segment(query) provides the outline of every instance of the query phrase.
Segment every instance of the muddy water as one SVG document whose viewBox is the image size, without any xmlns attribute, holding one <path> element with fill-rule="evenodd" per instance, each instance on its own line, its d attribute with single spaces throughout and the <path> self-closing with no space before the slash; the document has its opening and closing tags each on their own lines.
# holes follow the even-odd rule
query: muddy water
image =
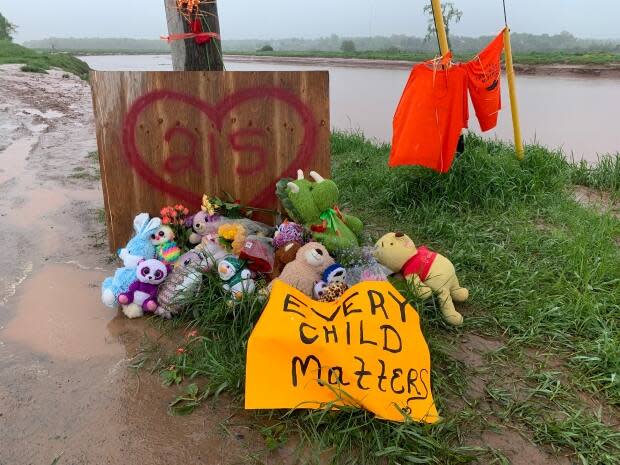
<svg viewBox="0 0 620 465">
<path fill-rule="evenodd" d="M 620 133 L 617 129 L 617 122 L 620 116 L 620 79 L 583 77 L 519 76 L 517 84 L 523 134 L 525 142 L 537 142 L 552 148 L 561 148 L 564 153 L 577 159 L 596 160 L 598 154 L 620 152 Z M 328 69 L 330 73 L 331 122 L 334 128 L 346 130 L 360 130 L 368 137 L 385 142 L 391 139 L 391 119 L 410 71 L 401 69 L 380 69 L 294 64 L 244 62 L 236 60 L 226 62 L 227 69 L 244 71 L 273 70 Z M 104 70 L 171 70 L 170 56 L 147 56 L 99 56 L 83 57 L 93 68 Z M 490 137 L 511 141 L 513 137 L 506 83 L 504 79 L 502 90 L 505 108 L 500 115 L 497 129 L 486 133 Z M 478 124 L 472 108 L 470 112 L 470 130 L 480 133 Z"/>
<path fill-rule="evenodd" d="M 100 281 L 115 269 L 104 244 L 104 227 L 96 220 L 103 203 L 99 181 L 74 175 L 77 169 L 89 171 L 93 169 L 86 155 L 96 147 L 89 87 L 77 78 L 64 78 L 56 71 L 47 76 L 20 72 L 17 65 L 0 66 L 0 235 L 3 239 L 0 268 L 0 465 L 43 464 L 224 464 L 243 463 L 251 452 L 268 460 L 285 460 L 287 452 L 276 455 L 263 454 L 264 442 L 255 429 L 249 427 L 247 418 L 228 401 L 208 405 L 190 417 L 169 417 L 166 406 L 178 391 L 163 386 L 156 375 L 134 372 L 129 368 L 145 337 L 152 340 L 162 337 L 147 320 L 130 320 L 100 304 Z"/>
</svg>

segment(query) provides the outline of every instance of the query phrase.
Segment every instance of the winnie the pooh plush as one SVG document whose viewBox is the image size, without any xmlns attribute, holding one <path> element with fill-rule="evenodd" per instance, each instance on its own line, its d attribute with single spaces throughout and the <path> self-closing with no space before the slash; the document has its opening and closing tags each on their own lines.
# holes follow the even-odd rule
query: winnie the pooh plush
<svg viewBox="0 0 620 465">
<path fill-rule="evenodd" d="M 399 232 L 386 234 L 377 241 L 375 253 L 378 262 L 390 269 L 394 273 L 401 272 L 405 278 L 417 288 L 421 298 L 427 298 L 433 293 L 438 296 L 443 317 L 448 324 L 458 326 L 462 324 L 463 318 L 461 314 L 456 311 L 453 301 L 458 302 L 465 302 L 470 294 L 467 289 L 460 286 L 453 264 L 445 257 L 422 246 L 416 247 L 413 241 L 405 234 Z"/>
</svg>

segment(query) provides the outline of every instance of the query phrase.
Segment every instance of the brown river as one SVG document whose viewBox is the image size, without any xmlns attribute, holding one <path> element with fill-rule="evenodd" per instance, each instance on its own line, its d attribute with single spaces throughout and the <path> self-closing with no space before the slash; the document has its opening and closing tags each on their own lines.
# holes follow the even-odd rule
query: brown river
<svg viewBox="0 0 620 465">
<path fill-rule="evenodd" d="M 554 149 L 561 149 L 570 158 L 595 161 L 598 155 L 620 152 L 620 131 L 618 127 L 620 112 L 620 79 L 597 77 L 518 76 L 517 85 L 523 135 L 525 143 L 538 143 Z M 234 71 L 286 70 L 305 70 L 314 69 L 329 70 L 330 77 L 331 124 L 334 129 L 360 131 L 370 138 L 382 142 L 388 142 L 391 137 L 391 120 L 409 73 L 407 69 L 385 69 L 343 66 L 323 66 L 315 64 L 286 64 L 274 62 L 263 62 L 239 61 L 235 59 L 226 61 L 226 69 Z M 95 56 L 81 57 L 93 68 L 99 70 L 172 70 L 171 57 L 164 55 L 128 56 Z M 506 82 L 502 88 L 504 109 L 500 114 L 498 127 L 485 135 L 509 141 L 513 138 Z M 470 114 L 470 130 L 480 133 L 472 108 Z"/>
</svg>

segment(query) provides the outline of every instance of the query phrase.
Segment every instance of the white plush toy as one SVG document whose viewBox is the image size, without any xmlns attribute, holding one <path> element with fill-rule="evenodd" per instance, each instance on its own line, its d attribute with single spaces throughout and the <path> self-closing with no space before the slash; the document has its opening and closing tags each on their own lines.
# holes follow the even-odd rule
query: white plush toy
<svg viewBox="0 0 620 465">
<path fill-rule="evenodd" d="M 238 258 L 233 255 L 229 255 L 221 260 L 218 265 L 218 273 L 221 279 L 224 281 L 223 288 L 232 295 L 233 300 L 237 301 L 242 300 L 245 295 L 252 294 L 257 289 L 250 270 L 244 268 L 242 263 Z"/>
</svg>

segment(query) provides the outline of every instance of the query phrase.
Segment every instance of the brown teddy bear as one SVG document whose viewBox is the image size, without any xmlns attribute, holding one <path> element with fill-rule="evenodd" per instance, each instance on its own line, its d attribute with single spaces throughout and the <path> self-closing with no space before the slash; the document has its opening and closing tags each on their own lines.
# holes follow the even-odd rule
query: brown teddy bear
<svg viewBox="0 0 620 465">
<path fill-rule="evenodd" d="M 311 297 L 312 295 L 315 282 L 320 281 L 323 272 L 326 268 L 335 263 L 334 259 L 330 256 L 326 248 L 321 244 L 317 242 L 311 242 L 298 249 L 295 259 L 286 265 L 278 278 Z"/>
<path fill-rule="evenodd" d="M 441 311 L 446 322 L 455 326 L 461 325 L 463 321 L 462 315 L 456 310 L 453 302 L 465 302 L 470 294 L 467 289 L 460 286 L 453 264 L 445 257 L 422 246 L 416 247 L 413 241 L 406 235 L 400 232 L 386 234 L 376 242 L 375 256 L 379 263 L 385 266 L 395 273 L 401 272 L 408 282 L 415 286 L 422 298 L 430 297 L 431 293 L 436 294 L 439 299 Z"/>
<path fill-rule="evenodd" d="M 271 280 L 278 278 L 287 264 L 295 260 L 297 252 L 301 247 L 301 243 L 294 241 L 290 241 L 279 247 L 276 251 L 275 256 L 273 270 L 271 274 L 270 273 Z"/>
</svg>

